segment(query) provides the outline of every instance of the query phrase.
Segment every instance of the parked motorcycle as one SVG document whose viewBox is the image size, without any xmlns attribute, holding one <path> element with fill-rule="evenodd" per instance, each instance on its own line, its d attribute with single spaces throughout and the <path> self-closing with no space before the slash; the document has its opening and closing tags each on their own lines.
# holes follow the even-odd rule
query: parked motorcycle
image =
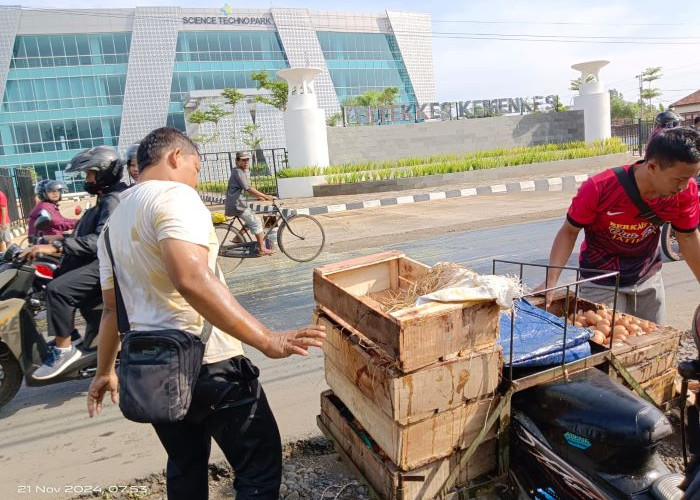
<svg viewBox="0 0 700 500">
<path fill-rule="evenodd" d="M 17 258 L 22 249 L 16 245 L 11 245 L 0 260 L 0 408 L 7 404 L 18 392 L 23 378 L 28 386 L 39 386 L 92 377 L 96 370 L 96 341 L 102 310 L 101 301 L 92 307 L 79 310 L 85 321 L 85 329 L 82 336 L 82 342 L 75 346 L 82 352 L 82 357 L 68 369 L 56 377 L 46 380 L 35 380 L 32 376 L 33 371 L 40 366 L 47 353 L 48 338 L 45 332 L 40 331 L 37 324 L 46 309 L 44 295 L 45 288 L 59 266 L 59 261 L 48 256 L 29 262 Z M 47 222 L 40 217 L 35 227 L 39 228 Z"/>
<path fill-rule="evenodd" d="M 567 499 L 578 500 L 681 500 L 683 493 L 679 486 L 685 477 L 681 474 L 671 473 L 657 455 L 658 444 L 673 433 L 672 425 L 660 410 L 611 379 L 608 374 L 595 367 L 571 375 L 568 380 L 539 385 L 515 394 L 512 402 L 510 475 L 514 499 L 553 500 Z M 688 468 L 688 484 L 698 474 L 698 494 L 691 499 L 700 500 L 700 424 L 698 406 L 689 408 L 688 441 L 693 458 Z M 679 363 L 679 374 L 686 380 L 700 380 L 700 360 Z M 700 305 L 693 316 L 692 336 L 700 347 Z M 686 428 L 682 419 L 684 458 L 686 445 Z"/>
</svg>

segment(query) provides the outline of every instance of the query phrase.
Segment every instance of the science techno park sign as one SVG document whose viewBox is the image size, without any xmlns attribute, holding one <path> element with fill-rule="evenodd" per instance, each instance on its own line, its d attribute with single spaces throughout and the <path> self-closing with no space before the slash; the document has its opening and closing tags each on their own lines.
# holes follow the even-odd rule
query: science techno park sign
<svg viewBox="0 0 700 500">
<path fill-rule="evenodd" d="M 396 105 L 373 108 L 369 107 L 343 107 L 343 121 L 345 125 L 363 125 L 391 123 L 419 122 L 429 120 L 451 120 L 492 116 L 523 114 L 544 111 L 550 111 L 558 105 L 558 95 L 548 96 L 540 96 L 468 101 Z"/>
<path fill-rule="evenodd" d="M 229 4 L 225 4 L 220 10 L 222 15 L 216 16 L 188 16 L 182 17 L 183 24 L 210 25 L 243 25 L 266 26 L 274 26 L 273 20 L 270 16 L 266 17 L 235 16 L 233 9 Z"/>
</svg>

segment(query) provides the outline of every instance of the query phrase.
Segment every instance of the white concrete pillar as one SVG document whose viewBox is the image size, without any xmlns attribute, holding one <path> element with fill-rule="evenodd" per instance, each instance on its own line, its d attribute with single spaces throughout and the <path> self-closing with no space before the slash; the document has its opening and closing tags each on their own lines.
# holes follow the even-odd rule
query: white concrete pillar
<svg viewBox="0 0 700 500">
<path fill-rule="evenodd" d="M 288 166 L 292 168 L 310 166 L 325 167 L 329 165 L 328 145 L 325 118 L 325 112 L 319 108 L 313 80 L 323 71 L 319 68 L 307 67 L 297 67 L 288 69 L 278 70 L 277 75 L 287 81 L 289 85 L 287 108 L 283 115 L 288 156 Z"/>
<path fill-rule="evenodd" d="M 607 65 L 609 61 L 600 60 L 574 64 L 571 68 L 581 72 L 581 83 L 579 89 L 579 96 L 574 97 L 573 110 L 584 110 L 585 142 L 591 142 L 598 139 L 611 138 L 610 96 L 599 77 L 599 72 L 601 68 Z"/>
</svg>

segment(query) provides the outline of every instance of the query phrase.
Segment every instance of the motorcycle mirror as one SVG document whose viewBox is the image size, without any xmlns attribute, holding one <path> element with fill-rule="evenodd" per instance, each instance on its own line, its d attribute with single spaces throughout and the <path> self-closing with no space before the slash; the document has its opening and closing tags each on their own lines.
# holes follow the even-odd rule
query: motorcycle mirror
<svg viewBox="0 0 700 500">
<path fill-rule="evenodd" d="M 52 221 L 52 217 L 50 213 L 45 210 L 41 210 L 37 219 L 35 220 L 34 225 L 35 230 L 42 231 L 49 228 Z"/>
</svg>

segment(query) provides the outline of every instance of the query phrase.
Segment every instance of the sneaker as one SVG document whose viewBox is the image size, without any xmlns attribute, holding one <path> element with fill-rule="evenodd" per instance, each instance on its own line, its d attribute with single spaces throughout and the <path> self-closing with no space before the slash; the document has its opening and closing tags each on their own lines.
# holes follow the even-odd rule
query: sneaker
<svg viewBox="0 0 700 500">
<path fill-rule="evenodd" d="M 77 330 L 73 330 L 71 334 L 71 343 L 72 345 L 77 347 L 78 346 L 83 342 L 83 338 Z M 50 346 L 56 346 L 56 343 L 55 338 L 47 342 L 47 347 Z"/>
<path fill-rule="evenodd" d="M 37 380 L 47 380 L 60 374 L 73 363 L 79 359 L 83 354 L 72 345 L 69 350 L 63 351 L 53 346 L 48 346 L 47 355 L 42 365 L 33 372 L 32 377 Z"/>
</svg>

